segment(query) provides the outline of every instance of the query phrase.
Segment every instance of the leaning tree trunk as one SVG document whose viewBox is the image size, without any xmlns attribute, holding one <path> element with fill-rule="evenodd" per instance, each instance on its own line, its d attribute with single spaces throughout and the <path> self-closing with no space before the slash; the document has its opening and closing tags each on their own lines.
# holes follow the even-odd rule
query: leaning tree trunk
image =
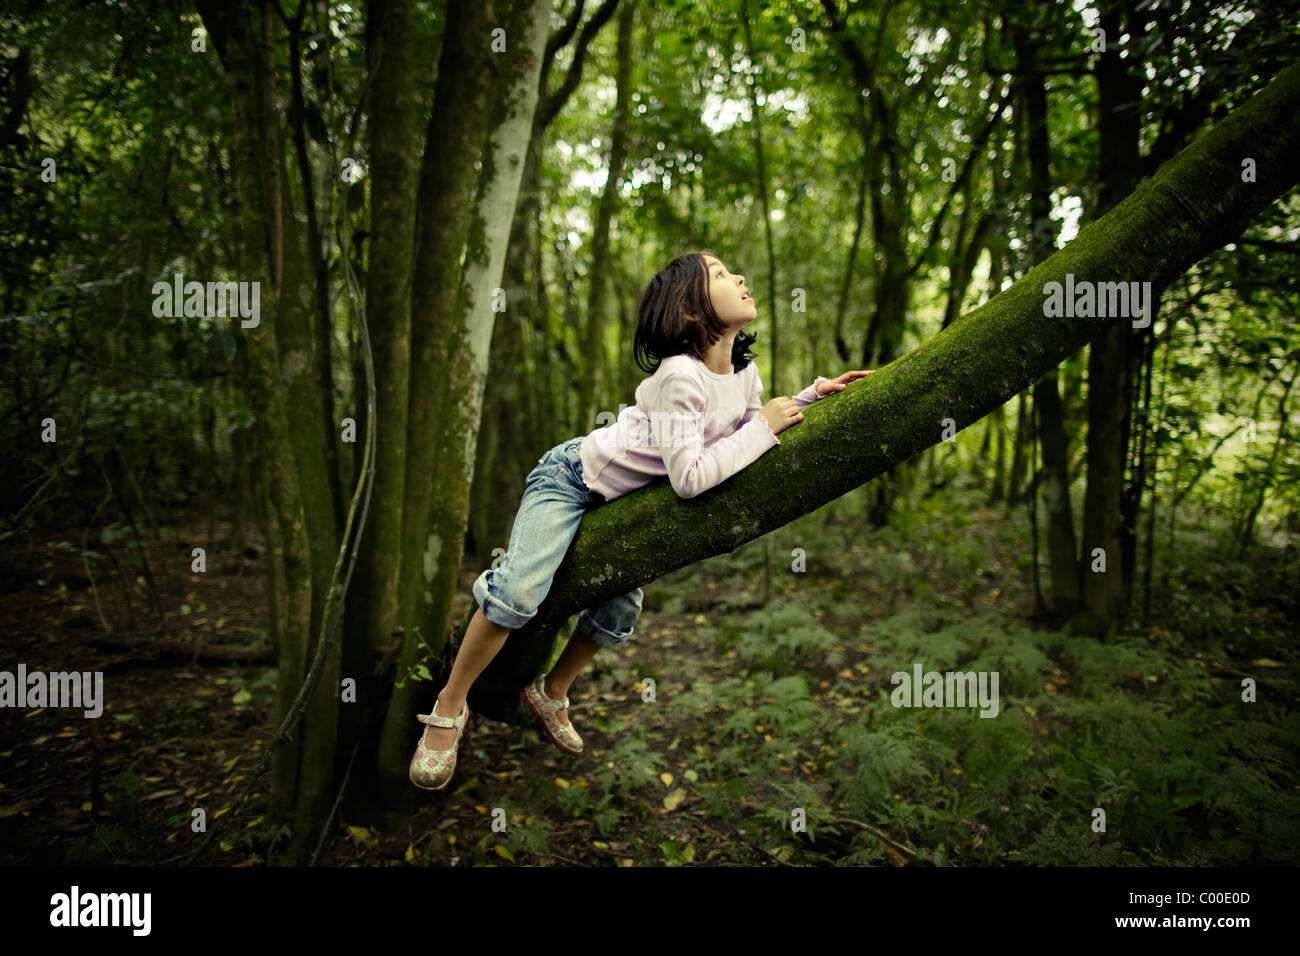
<svg viewBox="0 0 1300 956">
<path fill-rule="evenodd" d="M 626 592 L 703 558 L 725 553 L 824 505 L 940 440 L 942 419 L 952 417 L 961 428 L 977 421 L 1105 331 L 1127 320 L 1043 316 L 1044 286 L 1071 274 L 1084 281 L 1147 281 L 1161 289 L 1207 253 L 1235 239 L 1251 219 L 1300 180 L 1293 158 L 1300 146 L 1300 64 L 1289 67 L 1211 132 L 1183 151 L 1107 215 L 1085 226 L 1076 238 L 997 297 L 870 377 L 809 407 L 800 426 L 786 431 L 778 447 L 716 488 L 692 499 L 680 499 L 663 478 L 586 514 L 546 597 L 530 625 L 514 633 L 468 694 L 472 711 L 497 720 L 521 720 L 517 692 L 541 667 L 555 630 L 577 611 Z M 1241 159 L 1256 159 L 1258 182 L 1241 183 Z"/>
</svg>

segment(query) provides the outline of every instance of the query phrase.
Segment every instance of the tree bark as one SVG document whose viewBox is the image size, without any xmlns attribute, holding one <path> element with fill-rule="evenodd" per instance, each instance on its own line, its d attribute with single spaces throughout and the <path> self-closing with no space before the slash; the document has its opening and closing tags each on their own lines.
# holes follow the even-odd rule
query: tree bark
<svg viewBox="0 0 1300 956">
<path fill-rule="evenodd" d="M 1096 338 L 1089 351 L 1088 392 L 1087 482 L 1084 503 L 1082 549 L 1079 566 L 1082 606 L 1067 628 L 1070 632 L 1100 635 L 1116 627 L 1124 593 L 1123 578 L 1132 572 L 1124 567 L 1122 498 L 1128 445 L 1129 413 L 1132 401 L 1133 357 L 1140 348 L 1128 323 L 1118 323 Z M 1103 215 L 1131 192 L 1140 175 L 1141 92 L 1145 81 L 1133 56 L 1121 59 L 1115 49 L 1099 57 L 1096 73 L 1098 86 L 1098 130 L 1100 139 L 1098 209 Z M 1110 37 L 1118 39 L 1126 26 L 1134 43 L 1139 37 L 1140 17 L 1125 16 L 1130 0 L 1108 0 L 1100 5 L 1100 23 Z"/>
<path fill-rule="evenodd" d="M 406 438 L 405 489 L 397 623 L 408 643 L 418 622 L 417 611 L 433 581 L 432 567 L 426 563 L 426 551 L 438 545 L 427 529 L 435 485 L 432 478 L 441 452 L 436 437 L 450 350 L 451 320 L 460 283 L 460 261 L 469 233 L 476 165 L 490 118 L 488 113 L 492 76 L 491 30 L 501 23 L 491 3 L 474 0 L 449 0 L 433 110 L 427 130 L 417 202 L 416 253 L 413 273 L 411 335 Z M 442 647 L 442 635 L 422 634 L 435 650 Z M 385 504 L 377 499 L 373 507 L 381 511 Z"/>
<path fill-rule="evenodd" d="M 414 0 L 370 0 L 366 14 L 368 67 L 372 73 L 368 128 L 371 189 L 369 266 L 365 281 L 366 315 L 374 357 L 376 388 L 375 482 L 364 535 L 361 540 L 356 579 L 345 610 L 348 638 L 343 649 L 343 671 L 357 681 L 357 707 L 347 708 L 337 753 L 346 756 L 370 720 L 382 720 L 383 710 L 373 713 L 373 703 L 387 699 L 386 674 L 376 674 L 376 665 L 399 628 L 398 606 L 402 561 L 402 525 L 406 478 L 408 409 L 410 378 L 412 264 L 414 259 L 415 197 L 418 186 L 418 135 L 413 41 Z M 364 402 L 357 401 L 358 435 Z M 357 780 L 364 785 L 370 776 L 358 773 Z"/>
<path fill-rule="evenodd" d="M 321 422 L 306 406 L 307 421 L 298 427 L 289 404 L 307 389 L 314 370 L 309 325 L 304 343 L 302 326 L 288 317 L 296 310 L 311 310 L 312 295 L 295 249 L 286 258 L 282 224 L 292 205 L 284 191 L 284 159 L 277 131 L 270 4 L 232 7 L 204 1 L 198 7 L 223 63 L 231 91 L 236 169 L 245 246 L 241 255 L 243 273 L 260 284 L 260 325 L 243 332 L 248 355 L 248 392 L 257 416 L 262 467 L 269 495 L 268 532 L 282 546 L 281 588 L 272 608 L 272 620 L 279 624 L 279 679 L 273 724 L 277 728 L 304 679 L 324 598 L 315 585 L 321 574 L 315 563 L 327 537 L 333 537 L 334 513 L 328 494 L 314 494 L 330 477 L 320 450 Z M 309 701 L 299 738 L 278 748 L 272 759 L 271 819 L 291 826 L 290 860 L 303 863 L 332 792 L 337 669 L 329 666 Z M 313 434 L 294 437 L 303 426 Z"/>
<path fill-rule="evenodd" d="M 444 392 L 432 432 L 418 439 L 439 449 L 430 477 L 437 492 L 424 527 L 427 537 L 421 564 L 424 580 L 411 620 L 436 651 L 444 646 L 454 594 L 458 589 L 479 425 L 487 379 L 489 348 L 498 310 L 498 291 L 538 97 L 538 84 L 550 13 L 550 0 L 517 0 L 506 28 L 507 50 L 495 55 L 499 93 L 487 114 L 490 124 L 469 231 L 469 241 L 454 308 L 447 314 Z M 414 711 L 429 704 L 429 691 L 418 684 L 407 683 L 392 694 L 380 743 L 380 785 L 388 794 L 409 797 L 410 785 L 407 776 Z M 407 631 L 399 663 L 399 675 L 428 655 L 413 632 Z M 475 42 L 486 42 L 487 30 Z"/>
<path fill-rule="evenodd" d="M 1052 615 L 1058 622 L 1074 612 L 1079 600 L 1078 568 L 1070 496 L 1068 439 L 1065 430 L 1065 409 L 1060 394 L 1056 368 L 1037 381 L 1033 393 L 1042 448 L 1042 499 L 1045 511 Z M 1024 109 L 1023 142 L 1028 159 L 1030 194 L 1031 261 L 1039 264 L 1051 255 L 1055 247 L 1050 216 L 1051 204 L 1050 148 L 1048 130 L 1048 100 L 1044 76 L 1039 69 L 1036 50 L 1037 37 L 1018 24 L 1011 25 L 1019 73 L 1017 79 L 1019 98 Z"/>
</svg>

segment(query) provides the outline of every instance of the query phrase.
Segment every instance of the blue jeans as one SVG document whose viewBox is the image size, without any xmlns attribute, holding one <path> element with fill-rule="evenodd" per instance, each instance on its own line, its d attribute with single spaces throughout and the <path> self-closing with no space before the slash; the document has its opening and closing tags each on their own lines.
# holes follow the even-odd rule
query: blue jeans
<svg viewBox="0 0 1300 956">
<path fill-rule="evenodd" d="M 508 548 L 499 567 L 487 569 L 473 582 L 473 594 L 485 617 L 497 625 L 516 630 L 532 619 L 550 590 L 555 573 L 565 556 L 585 512 L 607 502 L 603 496 L 585 487 L 579 453 L 582 437 L 576 437 L 552 447 L 527 476 L 524 492 L 513 523 Z M 617 647 L 627 642 L 641 613 L 643 593 L 640 587 L 580 612 L 575 630 L 603 647 Z"/>
</svg>

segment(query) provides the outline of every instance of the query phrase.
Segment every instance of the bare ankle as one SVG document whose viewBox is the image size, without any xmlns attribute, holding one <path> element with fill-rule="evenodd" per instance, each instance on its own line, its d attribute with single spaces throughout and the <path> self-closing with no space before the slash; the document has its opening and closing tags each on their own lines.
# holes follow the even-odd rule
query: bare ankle
<svg viewBox="0 0 1300 956">
<path fill-rule="evenodd" d="M 439 716 L 458 717 L 464 705 L 465 701 L 456 699 L 444 689 L 438 696 L 435 703 L 434 713 Z M 450 711 L 454 707 L 456 712 L 452 713 L 442 711 Z"/>
</svg>

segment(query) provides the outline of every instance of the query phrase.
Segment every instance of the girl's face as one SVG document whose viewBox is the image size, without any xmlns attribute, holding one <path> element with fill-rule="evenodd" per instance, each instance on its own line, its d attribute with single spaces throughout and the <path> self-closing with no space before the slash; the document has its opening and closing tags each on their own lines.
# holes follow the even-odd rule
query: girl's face
<svg viewBox="0 0 1300 956">
<path fill-rule="evenodd" d="M 757 317 L 756 306 L 743 276 L 729 273 L 721 261 L 707 254 L 704 258 L 709 272 L 708 291 L 712 307 L 719 318 L 728 325 L 746 325 Z"/>
</svg>

